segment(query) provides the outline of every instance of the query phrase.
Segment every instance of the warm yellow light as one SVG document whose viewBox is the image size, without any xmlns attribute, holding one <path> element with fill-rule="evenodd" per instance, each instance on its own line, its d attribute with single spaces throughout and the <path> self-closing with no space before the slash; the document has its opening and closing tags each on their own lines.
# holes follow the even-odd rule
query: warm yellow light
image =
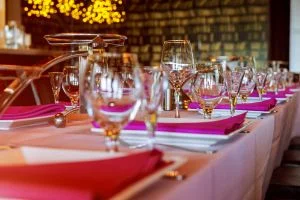
<svg viewBox="0 0 300 200">
<path fill-rule="evenodd" d="M 122 0 L 91 0 L 91 2 L 87 7 L 84 2 L 77 3 L 73 0 L 56 0 L 57 2 L 55 5 L 54 0 L 27 0 L 28 4 L 33 6 L 31 8 L 25 7 L 24 10 L 28 16 L 34 16 L 38 17 L 42 16 L 48 18 L 53 14 L 59 12 L 66 16 L 70 16 L 76 20 L 80 20 L 86 23 L 87 22 L 91 24 L 96 23 L 105 23 L 109 24 L 114 23 L 124 22 L 125 11 L 118 12 L 117 6 L 123 4 Z"/>
</svg>

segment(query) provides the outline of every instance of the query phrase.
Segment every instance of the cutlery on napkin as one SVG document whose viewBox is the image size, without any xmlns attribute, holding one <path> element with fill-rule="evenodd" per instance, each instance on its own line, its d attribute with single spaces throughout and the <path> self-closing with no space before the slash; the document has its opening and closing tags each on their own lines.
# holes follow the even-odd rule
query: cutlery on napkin
<svg viewBox="0 0 300 200">
<path fill-rule="evenodd" d="M 264 100 L 260 102 L 249 103 L 245 103 L 237 104 L 236 106 L 236 110 L 240 110 L 255 111 L 268 111 L 274 107 L 276 106 L 276 99 L 272 98 L 270 99 Z M 215 109 L 230 109 L 230 105 L 228 104 L 218 104 Z M 199 108 L 199 104 L 195 102 L 193 102 L 189 104 L 189 108 L 191 109 L 195 109 Z"/>
<path fill-rule="evenodd" d="M 6 111 L 0 118 L 2 120 L 12 120 L 29 118 L 36 117 L 44 116 L 53 115 L 57 113 L 61 112 L 65 110 L 65 106 L 62 104 L 46 104 L 44 105 L 24 106 L 13 106 L 9 107 Z"/>
<path fill-rule="evenodd" d="M 158 170 L 170 164 L 162 160 L 163 153 L 157 150 L 131 154 L 127 156 L 102 160 L 87 161 L 66 163 L 32 165 L 10 166 L 0 167 L 0 196 L 7 197 L 33 199 L 70 199 L 74 200 L 79 199 L 107 199 L 112 197 L 123 190 L 130 185 Z"/>
<path fill-rule="evenodd" d="M 224 119 L 219 120 L 215 121 L 204 122 L 182 123 L 168 123 L 158 122 L 157 125 L 157 131 L 171 132 L 174 133 L 179 132 L 179 133 L 202 134 L 214 134 L 225 135 L 231 133 L 231 132 L 240 128 L 245 120 L 246 112 L 245 113 Z M 128 130 L 146 130 L 145 122 L 141 121 L 132 121 L 123 129 Z M 93 126 L 96 128 L 100 128 L 98 124 L 94 122 L 93 121 Z"/>
</svg>

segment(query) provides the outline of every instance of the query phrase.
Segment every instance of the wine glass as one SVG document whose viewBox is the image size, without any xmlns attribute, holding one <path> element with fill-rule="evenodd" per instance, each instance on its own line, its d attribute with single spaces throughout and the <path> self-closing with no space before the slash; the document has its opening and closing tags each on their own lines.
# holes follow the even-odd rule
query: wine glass
<svg viewBox="0 0 300 200">
<path fill-rule="evenodd" d="M 193 80 L 191 86 L 192 95 L 193 99 L 197 101 L 202 109 L 203 110 L 204 118 L 207 119 L 211 119 L 211 116 L 214 108 L 220 103 L 222 99 L 225 94 L 225 88 L 223 75 L 222 71 L 222 67 L 218 64 L 211 64 L 209 65 L 198 65 L 197 68 L 197 74 L 192 78 Z"/>
<path fill-rule="evenodd" d="M 294 73 L 289 71 L 288 72 L 287 78 L 288 84 L 288 86 L 291 87 L 293 85 Z"/>
<path fill-rule="evenodd" d="M 62 83 L 62 87 L 65 93 L 70 99 L 72 107 L 74 108 L 78 106 L 79 98 L 79 67 L 75 66 L 65 66 L 63 71 L 64 75 Z"/>
<path fill-rule="evenodd" d="M 85 97 L 87 104 L 88 113 L 93 119 L 104 131 L 106 149 L 111 152 L 118 152 L 120 131 L 129 121 L 133 120 L 141 104 L 141 102 L 143 91 L 141 76 L 141 71 L 138 67 L 137 62 L 133 63 L 128 63 L 128 55 L 122 54 L 95 53 L 89 56 L 84 77 L 85 89 Z"/>
<path fill-rule="evenodd" d="M 255 87 L 255 83 L 254 70 L 252 67 L 247 67 L 249 66 L 241 68 L 241 69 L 244 73 L 244 75 L 242 79 L 240 90 L 240 94 L 239 94 L 243 103 L 247 102 L 248 97 L 253 91 Z"/>
<path fill-rule="evenodd" d="M 281 73 L 278 62 L 274 61 L 271 61 L 269 64 L 269 76 L 267 78 L 268 86 L 268 90 L 272 92 L 275 92 L 275 94 L 278 94 L 279 88 L 279 84 L 281 77 Z"/>
<path fill-rule="evenodd" d="M 54 97 L 54 101 L 55 103 L 59 103 L 59 95 L 63 79 L 63 75 L 64 76 L 63 72 L 50 72 L 48 73 L 49 77 L 51 86 Z"/>
<path fill-rule="evenodd" d="M 285 90 L 287 85 L 288 71 L 288 69 L 284 68 L 280 68 L 280 72 L 281 74 L 279 84 L 279 88 L 283 90 Z"/>
<path fill-rule="evenodd" d="M 144 90 L 142 102 L 142 109 L 144 112 L 145 123 L 147 128 L 148 134 L 148 148 L 153 149 L 155 142 L 155 133 L 157 124 L 158 112 L 159 107 L 161 104 L 162 99 L 164 91 L 165 90 L 166 90 L 168 86 L 168 82 L 167 77 L 163 71 L 158 67 L 152 66 L 154 67 L 147 66 L 142 68 L 142 74 Z"/>
<path fill-rule="evenodd" d="M 190 42 L 187 40 L 168 40 L 164 42 L 162 51 L 161 62 L 161 66 L 164 71 L 168 74 L 169 80 L 171 84 L 174 89 L 175 101 L 176 106 L 175 111 L 175 118 L 180 118 L 179 108 L 180 100 L 180 96 L 181 88 L 186 81 L 195 73 L 194 61 L 193 54 Z"/>
<path fill-rule="evenodd" d="M 268 73 L 267 74 L 267 69 L 260 67 L 262 68 L 257 68 L 255 72 L 255 76 L 256 88 L 259 96 L 259 100 L 262 101 L 263 99 L 264 90 Z"/>
<path fill-rule="evenodd" d="M 235 108 L 237 103 L 237 99 L 239 95 L 241 87 L 242 80 L 244 76 L 244 71 L 242 70 L 241 69 L 239 65 L 238 64 L 236 65 L 231 65 L 230 67 L 226 67 L 226 69 L 224 72 L 224 78 L 227 92 L 230 102 L 230 111 L 232 117 L 235 113 Z"/>
</svg>

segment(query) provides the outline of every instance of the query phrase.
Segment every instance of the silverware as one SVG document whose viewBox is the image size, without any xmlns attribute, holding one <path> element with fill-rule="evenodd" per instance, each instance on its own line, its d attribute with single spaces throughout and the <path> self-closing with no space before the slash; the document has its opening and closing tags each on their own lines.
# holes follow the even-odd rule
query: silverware
<svg viewBox="0 0 300 200">
<path fill-rule="evenodd" d="M 177 149 L 191 152 L 202 153 L 209 154 L 213 154 L 217 152 L 217 150 L 207 149 L 202 149 L 192 148 L 176 145 L 172 144 L 158 143 L 157 142 L 153 145 L 159 146 L 163 146 L 165 147 Z M 134 145 L 131 144 L 126 141 L 123 140 L 125 139 L 120 139 L 120 143 L 125 146 L 126 146 L 131 149 L 136 149 L 145 148 L 149 145 L 146 143 L 145 143 Z"/>
<path fill-rule="evenodd" d="M 186 179 L 186 175 L 185 174 L 181 174 L 179 171 L 175 170 L 170 170 L 172 171 L 169 171 L 166 173 L 165 174 L 163 177 L 169 179 L 179 181 L 185 180 Z"/>
<path fill-rule="evenodd" d="M 17 148 L 19 146 L 13 145 L 0 145 L 0 151 L 3 150 L 8 150 Z"/>
<path fill-rule="evenodd" d="M 77 107 L 67 110 L 64 111 L 60 113 L 55 114 L 53 119 L 54 125 L 55 127 L 60 128 L 64 128 L 66 125 L 67 120 L 66 120 L 68 115 L 75 112 L 79 111 L 79 107 Z"/>
</svg>

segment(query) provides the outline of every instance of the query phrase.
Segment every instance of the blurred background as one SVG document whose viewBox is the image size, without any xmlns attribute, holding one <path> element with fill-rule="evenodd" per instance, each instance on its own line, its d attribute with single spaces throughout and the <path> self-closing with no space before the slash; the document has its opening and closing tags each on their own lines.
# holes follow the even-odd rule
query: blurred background
<svg viewBox="0 0 300 200">
<path fill-rule="evenodd" d="M 172 0 L 46 0 L 42 1 L 36 0 L 0 0 L 0 27 L 3 31 L 5 25 L 14 26 L 14 22 L 25 34 L 23 46 L 38 49 L 53 48 L 48 45 L 42 36 L 46 34 L 65 32 L 117 33 L 126 35 L 128 39 L 126 47 L 127 52 L 138 53 L 140 62 L 146 65 L 159 63 L 163 41 L 169 39 L 189 39 L 193 46 L 196 62 L 213 57 L 222 55 L 233 56 L 239 56 L 248 55 L 255 56 L 258 61 L 277 60 L 289 61 L 290 51 L 290 11 L 291 4 L 290 0 Z M 5 47 L 5 35 L 2 31 L 2 46 Z"/>
</svg>

